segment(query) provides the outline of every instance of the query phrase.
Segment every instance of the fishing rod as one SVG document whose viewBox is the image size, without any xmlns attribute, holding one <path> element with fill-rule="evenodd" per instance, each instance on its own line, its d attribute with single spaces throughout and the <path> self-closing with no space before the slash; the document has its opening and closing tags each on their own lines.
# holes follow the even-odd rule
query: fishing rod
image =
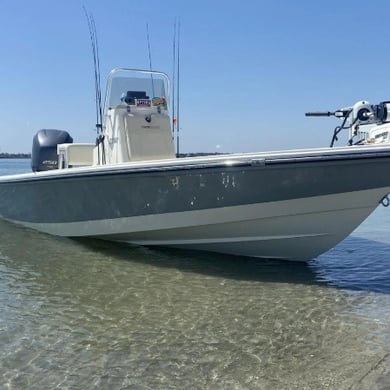
<svg viewBox="0 0 390 390">
<path fill-rule="evenodd" d="M 176 35 L 177 19 L 176 17 L 174 21 L 173 42 L 173 61 L 172 82 L 172 124 L 173 140 L 175 136 L 176 117 L 175 119 L 175 88 L 176 68 Z"/>
<path fill-rule="evenodd" d="M 149 68 L 152 73 L 152 61 L 150 43 L 150 39 L 149 32 L 148 23 L 146 23 L 147 41 L 148 48 L 149 62 Z M 154 83 L 153 74 L 151 73 L 152 90 L 152 94 L 153 94 L 152 98 L 156 96 L 155 94 Z"/>
<path fill-rule="evenodd" d="M 96 144 L 98 147 L 98 160 L 100 164 L 100 150 L 99 146 L 102 145 L 102 163 L 105 164 L 105 151 L 103 142 L 104 138 L 102 124 L 103 113 L 102 108 L 101 78 L 100 73 L 100 59 L 99 54 L 97 33 L 95 21 L 92 13 L 88 13 L 88 12 L 85 6 L 82 6 L 87 20 L 91 42 L 94 68 L 95 94 L 96 118 L 96 129 L 97 133 Z"/>
<path fill-rule="evenodd" d="M 179 156 L 180 150 L 180 136 L 179 132 L 180 128 L 180 120 L 179 116 L 180 110 L 180 18 L 174 18 L 173 45 L 173 55 L 172 88 L 172 123 L 173 141 L 175 138 L 175 131 L 176 133 L 176 155 Z"/>
<path fill-rule="evenodd" d="M 177 115 L 176 124 L 177 132 L 176 130 L 177 140 L 177 155 L 179 155 L 180 151 L 180 140 L 179 136 L 180 124 L 180 75 L 180 17 L 178 20 L 178 27 L 177 48 Z"/>
</svg>

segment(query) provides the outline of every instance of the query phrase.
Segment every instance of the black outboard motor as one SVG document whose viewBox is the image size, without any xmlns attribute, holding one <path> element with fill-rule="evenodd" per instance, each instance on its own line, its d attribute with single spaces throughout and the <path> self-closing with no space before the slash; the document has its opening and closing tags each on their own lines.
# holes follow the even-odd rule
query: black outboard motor
<svg viewBox="0 0 390 390">
<path fill-rule="evenodd" d="M 33 172 L 50 170 L 58 168 L 58 164 L 57 145 L 64 143 L 73 143 L 73 139 L 68 132 L 62 130 L 48 129 L 42 129 L 34 136 L 33 141 L 31 160 L 31 167 Z"/>
</svg>

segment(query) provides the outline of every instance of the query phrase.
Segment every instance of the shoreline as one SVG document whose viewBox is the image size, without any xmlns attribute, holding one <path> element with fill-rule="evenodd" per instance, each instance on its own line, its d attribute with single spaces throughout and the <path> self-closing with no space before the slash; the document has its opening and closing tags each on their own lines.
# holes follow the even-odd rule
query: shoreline
<svg viewBox="0 0 390 390">
<path fill-rule="evenodd" d="M 0 159 L 27 159 L 31 158 L 31 154 L 29 153 L 0 153 Z"/>
</svg>

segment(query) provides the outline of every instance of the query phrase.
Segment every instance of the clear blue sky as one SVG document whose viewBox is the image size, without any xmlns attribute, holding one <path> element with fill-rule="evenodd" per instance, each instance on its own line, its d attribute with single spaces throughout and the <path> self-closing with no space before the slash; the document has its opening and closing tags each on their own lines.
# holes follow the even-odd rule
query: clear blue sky
<svg viewBox="0 0 390 390">
<path fill-rule="evenodd" d="M 98 1 L 0 0 L 0 152 L 30 152 L 33 134 L 41 128 L 67 129 L 77 142 L 93 142 L 95 121 L 93 67 L 88 28 L 82 8 L 83 3 L 93 14 L 97 25 L 103 86 L 109 71 L 115 67 L 149 68 L 145 23 L 149 23 L 153 68 L 172 73 L 172 41 L 174 16 L 180 16 L 181 23 L 181 151 L 211 151 L 238 152 L 328 145 L 336 119 L 306 118 L 303 112 L 313 110 L 331 110 L 350 105 L 358 100 L 366 99 L 374 103 L 390 99 L 390 2 L 385 0 L 373 2 L 341 1 L 296 1 L 284 0 L 264 1 L 183 1 L 132 0 Z"/>
</svg>

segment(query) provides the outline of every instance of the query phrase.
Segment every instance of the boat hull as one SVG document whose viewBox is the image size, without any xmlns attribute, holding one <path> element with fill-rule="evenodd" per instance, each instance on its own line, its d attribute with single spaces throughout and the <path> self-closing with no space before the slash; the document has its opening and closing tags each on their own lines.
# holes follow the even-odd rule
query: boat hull
<svg viewBox="0 0 390 390">
<path fill-rule="evenodd" d="M 310 154 L 306 153 L 245 155 L 144 164 L 128 164 L 112 167 L 75 169 L 31 175 L 21 175 L 0 179 L 0 213 L 3 218 L 50 234 L 72 237 L 95 237 L 144 245 L 153 245 L 213 251 L 238 255 L 295 260 L 308 260 L 326 251 L 343 239 L 361 223 L 390 191 L 390 147 L 374 152 L 320 151 Z"/>
</svg>

